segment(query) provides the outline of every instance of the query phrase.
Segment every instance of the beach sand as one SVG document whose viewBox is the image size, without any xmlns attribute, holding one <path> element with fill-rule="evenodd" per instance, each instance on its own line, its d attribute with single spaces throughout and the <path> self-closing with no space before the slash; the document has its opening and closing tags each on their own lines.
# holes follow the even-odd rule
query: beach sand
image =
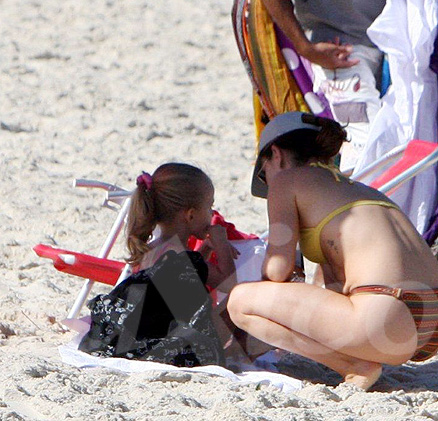
<svg viewBox="0 0 438 421">
<path fill-rule="evenodd" d="M 260 234 L 266 229 L 265 201 L 250 196 L 249 186 L 254 154 L 251 87 L 238 53 L 231 26 L 231 0 L 129 0 L 73 0 L 14 0 L 1 2 L 0 27 L 0 119 L 1 123 L 0 222 L 0 420 L 9 420 L 330 420 L 438 420 L 438 358 L 422 364 L 409 364 L 399 367 L 384 367 L 383 376 L 368 393 L 342 383 L 333 372 L 295 355 L 283 358 L 280 371 L 305 381 L 303 389 L 291 395 L 270 386 L 241 385 L 223 378 L 200 374 L 151 372 L 129 375 L 103 369 L 77 369 L 61 362 L 57 347 L 70 341 L 74 334 L 64 330 L 60 322 L 65 318 L 84 279 L 56 272 L 49 260 L 37 257 L 32 249 L 38 242 L 96 255 L 117 213 L 102 207 L 103 192 L 71 187 L 74 178 L 98 179 L 132 189 L 141 170 L 153 171 L 158 165 L 170 161 L 184 161 L 200 166 L 210 175 L 216 187 L 215 207 L 240 230 Z M 126 258 L 122 236 L 110 256 L 116 259 Z M 109 290 L 98 285 L 92 294 Z"/>
</svg>

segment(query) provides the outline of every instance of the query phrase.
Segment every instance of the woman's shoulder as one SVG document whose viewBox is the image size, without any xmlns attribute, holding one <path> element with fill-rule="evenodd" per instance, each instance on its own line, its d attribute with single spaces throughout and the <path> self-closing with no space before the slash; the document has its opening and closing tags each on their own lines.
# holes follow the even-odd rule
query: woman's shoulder
<svg viewBox="0 0 438 421">
<path fill-rule="evenodd" d="M 307 190 L 310 184 L 314 183 L 316 179 L 316 176 L 311 167 L 305 166 L 301 167 L 288 168 L 282 171 L 277 174 L 273 180 L 270 189 L 275 190 L 281 193 L 285 192 L 290 191 L 291 194 L 295 194 L 299 193 L 301 189 Z"/>
<path fill-rule="evenodd" d="M 334 165 L 302 165 L 286 170 L 279 182 L 293 186 L 296 193 L 302 191 L 307 195 L 314 193 L 319 196 L 325 192 L 329 193 L 338 190 L 352 191 L 350 186 L 354 186 L 356 183 L 348 177 L 343 175 Z"/>
</svg>

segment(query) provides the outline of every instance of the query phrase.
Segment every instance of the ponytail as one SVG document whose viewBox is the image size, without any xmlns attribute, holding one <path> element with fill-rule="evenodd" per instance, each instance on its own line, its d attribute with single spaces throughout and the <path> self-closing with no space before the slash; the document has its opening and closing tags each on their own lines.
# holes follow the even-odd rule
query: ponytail
<svg viewBox="0 0 438 421">
<path fill-rule="evenodd" d="M 134 266 L 140 264 L 145 253 L 150 250 L 148 243 L 151 239 L 153 231 L 158 223 L 167 223 L 173 221 L 179 211 L 194 208 L 199 208 L 202 204 L 205 197 L 206 188 L 213 188 L 211 180 L 202 170 L 191 165 L 179 163 L 170 163 L 159 166 L 152 176 L 146 173 L 141 174 L 137 179 L 137 187 L 132 195 L 126 231 L 127 247 L 130 255 L 126 261 Z"/>
<path fill-rule="evenodd" d="M 320 128 L 321 126 L 321 130 L 317 135 L 315 140 L 317 147 L 315 151 L 315 157 L 328 160 L 338 154 L 342 145 L 347 139 L 347 134 L 344 128 L 337 122 L 331 119 L 325 118 L 317 117 Z"/>
<path fill-rule="evenodd" d="M 149 251 L 148 242 L 151 240 L 153 231 L 156 226 L 156 222 L 152 188 L 147 190 L 144 184 L 139 184 L 132 195 L 130 207 L 128 215 L 127 230 L 127 248 L 130 254 L 127 262 L 132 265 L 136 265 L 140 263 L 145 253 Z"/>
</svg>

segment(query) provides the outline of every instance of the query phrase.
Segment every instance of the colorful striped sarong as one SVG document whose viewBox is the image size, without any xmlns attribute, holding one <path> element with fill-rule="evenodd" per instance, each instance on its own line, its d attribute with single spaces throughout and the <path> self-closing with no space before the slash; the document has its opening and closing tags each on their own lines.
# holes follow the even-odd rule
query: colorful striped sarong
<svg viewBox="0 0 438 421">
<path fill-rule="evenodd" d="M 406 304 L 413 317 L 417 331 L 418 341 L 416 352 L 410 360 L 415 362 L 424 361 L 435 355 L 438 351 L 438 288 L 434 289 L 418 289 L 412 290 L 376 285 L 370 285 L 368 286 L 362 286 L 352 289 L 349 295 L 366 294 L 378 294 L 389 295 L 400 300 Z"/>
<path fill-rule="evenodd" d="M 289 111 L 298 111 L 309 112 L 310 110 L 304 99 L 303 95 L 288 67 L 278 45 L 274 24 L 261 0 L 235 0 L 233 11 L 233 24 L 236 38 L 242 59 L 253 86 L 255 94 L 254 100 L 256 136 L 258 141 L 261 132 L 268 121 L 277 115 Z M 267 121 L 263 118 L 262 113 L 266 115 Z"/>
<path fill-rule="evenodd" d="M 332 118 L 329 104 L 321 92 L 314 93 L 312 79 L 305 59 L 298 55 L 291 40 L 287 38 L 273 21 L 264 5 L 262 0 L 234 0 L 232 16 L 234 33 L 242 60 L 254 89 L 254 116 L 257 142 L 266 123 L 276 115 L 291 111 L 311 112 L 319 116 Z"/>
</svg>

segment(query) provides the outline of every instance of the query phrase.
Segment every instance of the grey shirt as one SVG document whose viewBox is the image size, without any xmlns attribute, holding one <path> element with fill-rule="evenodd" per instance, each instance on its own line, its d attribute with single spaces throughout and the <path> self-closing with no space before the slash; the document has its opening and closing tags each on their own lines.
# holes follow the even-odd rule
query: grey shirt
<svg viewBox="0 0 438 421">
<path fill-rule="evenodd" d="M 311 42 L 321 42 L 334 41 L 335 37 L 339 37 L 341 43 L 357 44 L 375 47 L 366 34 L 366 30 L 381 12 L 387 0 L 293 0 L 296 16 L 306 32 Z"/>
</svg>

